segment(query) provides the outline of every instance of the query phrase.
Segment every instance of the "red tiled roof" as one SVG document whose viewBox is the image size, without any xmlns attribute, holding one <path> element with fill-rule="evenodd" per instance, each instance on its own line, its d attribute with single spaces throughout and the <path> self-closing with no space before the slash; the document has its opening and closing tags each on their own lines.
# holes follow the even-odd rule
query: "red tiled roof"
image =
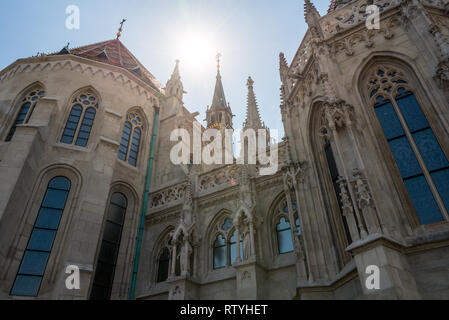
<svg viewBox="0 0 449 320">
<path fill-rule="evenodd" d="M 111 40 L 71 49 L 62 49 L 59 53 L 51 54 L 52 55 L 70 54 L 119 67 L 126 69 L 138 77 L 153 88 L 159 91 L 161 87 L 161 84 L 135 57 L 123 44 L 119 39 Z"/>
</svg>

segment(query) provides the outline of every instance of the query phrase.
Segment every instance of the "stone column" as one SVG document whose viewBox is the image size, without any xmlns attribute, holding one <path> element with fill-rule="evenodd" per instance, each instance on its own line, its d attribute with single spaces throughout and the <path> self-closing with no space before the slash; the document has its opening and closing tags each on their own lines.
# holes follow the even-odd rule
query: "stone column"
<svg viewBox="0 0 449 320">
<path fill-rule="evenodd" d="M 252 219 L 249 223 L 250 239 L 250 251 L 249 255 L 250 257 L 255 255 L 255 246 L 254 229 L 254 225 Z"/>
<path fill-rule="evenodd" d="M 175 277 L 176 273 L 176 268 L 177 252 L 177 248 L 176 241 L 173 245 L 172 252 L 172 258 L 171 273 L 171 277 Z"/>
<path fill-rule="evenodd" d="M 347 182 L 351 180 L 345 165 L 345 161 L 341 149 L 340 142 L 335 124 L 332 119 L 328 119 L 330 129 L 331 129 L 332 133 L 335 143 L 339 160 L 344 173 L 344 177 Z M 353 191 L 349 183 L 348 184 L 348 189 L 357 220 L 361 238 L 364 239 L 368 236 L 367 232 L 363 223 L 363 220 L 357 205 L 356 200 L 356 196 Z"/>
</svg>

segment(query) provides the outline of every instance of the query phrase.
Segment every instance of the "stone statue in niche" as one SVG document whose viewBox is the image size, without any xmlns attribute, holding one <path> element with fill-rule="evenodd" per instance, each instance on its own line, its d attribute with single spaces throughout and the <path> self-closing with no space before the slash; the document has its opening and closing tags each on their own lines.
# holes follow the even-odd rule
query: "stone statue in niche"
<svg viewBox="0 0 449 320">
<path fill-rule="evenodd" d="M 193 252 L 192 247 L 188 239 L 185 239 L 181 246 L 180 258 L 181 274 L 181 275 L 185 276 L 190 274 L 190 260 L 192 252 Z"/>
<path fill-rule="evenodd" d="M 244 260 L 248 260 L 251 254 L 251 247 L 250 234 L 249 225 L 247 224 L 246 223 L 243 229 L 243 256 Z"/>
</svg>

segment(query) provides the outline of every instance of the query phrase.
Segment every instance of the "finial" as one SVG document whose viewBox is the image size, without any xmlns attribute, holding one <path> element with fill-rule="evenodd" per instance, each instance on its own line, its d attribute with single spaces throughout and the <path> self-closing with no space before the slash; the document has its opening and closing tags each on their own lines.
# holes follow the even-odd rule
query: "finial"
<svg viewBox="0 0 449 320">
<path fill-rule="evenodd" d="M 216 60 L 217 58 L 217 69 L 219 73 L 220 70 L 220 58 L 222 57 L 221 53 L 217 53 Z"/>
<path fill-rule="evenodd" d="M 252 78 L 251 77 L 251 76 L 248 77 L 247 86 L 249 87 L 253 87 L 254 82 Z"/>
<path fill-rule="evenodd" d="M 70 43 L 69 41 L 65 47 L 66 50 L 68 50 L 70 45 Z"/>
<path fill-rule="evenodd" d="M 121 32 L 123 31 L 123 25 L 126 21 L 126 19 L 123 19 L 121 23 L 120 22 L 120 27 L 117 34 L 117 38 L 118 40 L 121 36 Z"/>
</svg>

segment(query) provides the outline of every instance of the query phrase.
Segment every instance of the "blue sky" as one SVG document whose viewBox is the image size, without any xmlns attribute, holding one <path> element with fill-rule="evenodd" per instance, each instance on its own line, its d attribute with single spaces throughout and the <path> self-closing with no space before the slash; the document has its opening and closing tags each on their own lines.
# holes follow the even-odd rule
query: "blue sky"
<svg viewBox="0 0 449 320">
<path fill-rule="evenodd" d="M 250 75 L 255 82 L 254 86 L 262 118 L 270 128 L 283 131 L 279 107 L 280 103 L 279 52 L 284 52 L 289 63 L 296 52 L 307 29 L 303 13 L 303 0 L 132 0 L 121 1 L 115 0 L 0 0 L 0 28 L 2 36 L 2 53 L 0 57 L 0 70 L 18 59 L 34 55 L 38 52 L 51 53 L 59 50 L 69 42 L 71 48 L 115 38 L 121 18 L 127 18 L 121 40 L 157 79 L 165 84 L 173 70 L 176 59 L 181 59 L 181 74 L 186 94 L 184 99 L 185 105 L 191 112 L 200 111 L 199 121 L 204 119 L 206 106 L 211 104 L 215 82 L 216 70 L 215 54 L 219 51 L 222 55 L 221 70 L 226 97 L 235 115 L 234 128 L 240 128 L 245 119 L 247 90 L 246 81 Z M 80 30 L 69 30 L 65 27 L 66 9 L 70 5 L 77 5 L 80 9 Z M 186 52 L 195 52 L 196 48 L 191 48 L 184 39 L 193 35 L 207 45 L 207 50 L 202 50 L 201 61 L 186 58 Z M 316 6 L 322 15 L 327 11 L 330 0 L 314 0 Z"/>
</svg>

